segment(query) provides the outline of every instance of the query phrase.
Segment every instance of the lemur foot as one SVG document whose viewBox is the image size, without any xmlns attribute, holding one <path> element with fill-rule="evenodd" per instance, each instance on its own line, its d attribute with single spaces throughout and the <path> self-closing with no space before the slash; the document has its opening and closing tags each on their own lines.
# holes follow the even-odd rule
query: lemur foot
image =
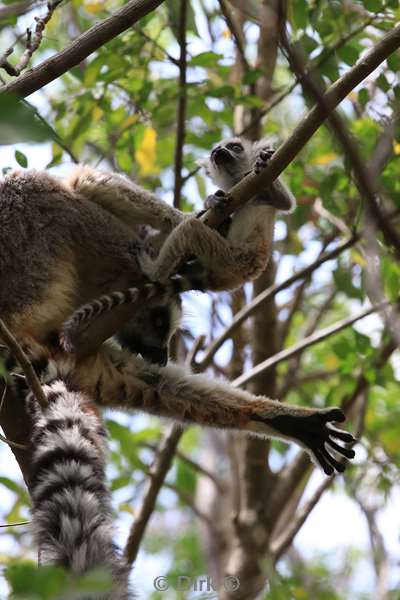
<svg viewBox="0 0 400 600">
<path fill-rule="evenodd" d="M 215 193 L 208 196 L 205 201 L 205 208 L 208 209 L 225 210 L 228 206 L 232 199 L 231 197 L 222 190 L 218 189 Z"/>
<path fill-rule="evenodd" d="M 256 175 L 258 175 L 267 165 L 269 161 L 273 155 L 275 151 L 272 149 L 265 149 L 260 151 L 255 161 L 253 170 Z"/>
<path fill-rule="evenodd" d="M 334 427 L 330 422 L 342 422 L 346 419 L 344 413 L 337 408 L 319 410 L 302 416 L 298 415 L 278 415 L 274 417 L 264 418 L 259 415 L 253 415 L 252 419 L 263 423 L 282 434 L 286 438 L 297 440 L 302 446 L 311 451 L 312 455 L 322 468 L 326 475 L 331 476 L 335 471 L 342 472 L 347 468 L 345 462 L 339 462 L 328 450 L 327 446 L 338 454 L 348 459 L 354 458 L 355 454 L 354 450 L 338 444 L 335 439 L 346 443 L 353 444 L 357 441 L 350 433 Z"/>
</svg>

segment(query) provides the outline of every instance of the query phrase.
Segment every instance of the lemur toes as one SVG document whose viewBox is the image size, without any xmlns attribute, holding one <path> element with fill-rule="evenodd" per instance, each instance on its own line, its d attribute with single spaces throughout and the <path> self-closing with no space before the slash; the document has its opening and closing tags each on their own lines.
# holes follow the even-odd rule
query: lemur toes
<svg viewBox="0 0 400 600">
<path fill-rule="evenodd" d="M 338 460 L 332 455 L 330 451 L 346 459 L 352 459 L 355 455 L 354 450 L 338 444 L 333 438 L 342 442 L 352 444 L 357 442 L 351 433 L 340 430 L 331 425 L 332 422 L 341 422 L 346 419 L 344 413 L 338 408 L 324 410 L 308 413 L 303 415 L 295 414 L 283 414 L 270 418 L 264 418 L 254 415 L 252 419 L 264 422 L 268 426 L 274 429 L 283 436 L 298 442 L 304 447 L 308 449 L 327 475 L 331 475 L 335 471 L 342 473 L 346 467 L 346 462 Z"/>
<path fill-rule="evenodd" d="M 331 422 L 329 421 L 338 422 L 344 422 L 346 418 L 345 415 L 341 409 L 337 408 L 332 408 L 334 409 L 329 409 L 325 412 L 321 413 L 321 416 L 325 422 Z"/>
<path fill-rule="evenodd" d="M 232 199 L 231 197 L 222 190 L 217 190 L 215 193 L 208 196 L 205 201 L 205 205 L 206 209 L 210 209 L 223 210 L 228 206 Z"/>
<path fill-rule="evenodd" d="M 254 164 L 254 172 L 255 174 L 259 174 L 267 165 L 274 153 L 274 150 L 270 149 L 270 150 L 261 150 L 257 157 Z"/>
</svg>

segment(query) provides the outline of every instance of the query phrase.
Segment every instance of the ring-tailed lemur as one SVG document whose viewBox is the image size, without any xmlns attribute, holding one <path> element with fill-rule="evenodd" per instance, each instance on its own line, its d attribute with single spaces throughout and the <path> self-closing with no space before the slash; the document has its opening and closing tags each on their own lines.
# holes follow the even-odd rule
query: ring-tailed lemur
<svg viewBox="0 0 400 600">
<path fill-rule="evenodd" d="M 132 600 L 128 584 L 129 568 L 113 540 L 114 533 L 112 509 L 105 471 L 107 448 L 106 432 L 97 407 L 80 391 L 72 392 L 60 378 L 43 386 L 48 405 L 43 411 L 32 394 L 27 389 L 23 378 L 18 377 L 14 383 L 19 397 L 25 396 L 32 421 L 32 435 L 30 440 L 32 452 L 29 487 L 32 501 L 32 515 L 33 531 L 39 553 L 40 565 L 62 566 L 78 578 L 92 570 L 104 570 L 109 579 L 109 591 L 91 595 L 92 600 Z M 49 382 L 47 360 L 35 362 L 36 369 L 41 379 L 45 371 Z M 11 355 L 6 364 L 16 373 L 19 369 Z M 87 594 L 78 593 L 68 597 L 75 600 L 82 600 Z"/>
<path fill-rule="evenodd" d="M 139 260 L 157 280 L 165 280 L 185 257 L 196 256 L 204 268 L 206 289 L 231 289 L 256 276 L 266 265 L 270 252 L 276 208 L 285 210 L 293 207 L 294 199 L 290 192 L 278 181 L 235 214 L 226 239 L 199 221 L 170 206 L 121 175 L 96 171 L 87 167 L 79 167 L 64 181 L 43 172 L 12 172 L 0 184 L 0 313 L 8 326 L 20 340 L 29 335 L 39 341 L 45 342 L 76 309 L 86 302 L 115 290 L 141 284 L 147 280 L 134 252 L 143 242 L 137 234 L 141 226 L 151 227 L 159 233 L 145 238 L 146 251 Z M 167 343 L 179 318 L 180 308 L 178 299 L 165 296 L 164 300 L 151 306 L 135 306 L 131 319 L 120 333 L 120 340 L 134 352 L 139 352 L 151 360 L 166 362 Z M 268 158 L 268 152 L 262 150 L 264 143 L 255 144 L 235 138 L 223 142 L 213 149 L 208 163 L 208 171 L 215 182 L 227 189 L 252 168 L 259 170 Z M 207 204 L 212 206 L 227 202 L 226 198 L 217 195 L 209 198 Z M 161 248 L 158 258 L 151 262 Z M 192 287 L 199 284 L 196 277 Z"/>
<path fill-rule="evenodd" d="M 121 305 L 134 303 L 139 307 L 148 299 L 161 296 L 173 298 L 181 292 L 194 289 L 201 290 L 220 290 L 232 289 L 259 275 L 266 267 L 271 251 L 276 210 L 291 211 L 295 206 L 295 200 L 289 189 L 278 179 L 266 190 L 261 192 L 233 215 L 230 223 L 225 226 L 226 233 L 225 237 L 195 218 L 188 218 L 175 228 L 165 240 L 156 259 L 153 252 L 140 254 L 139 260 L 146 274 L 153 280 L 155 285 L 147 284 L 138 289 L 133 287 L 106 295 L 82 307 L 68 319 L 63 328 L 63 340 L 67 349 L 71 351 L 81 331 L 89 326 L 92 320 Z M 206 199 L 206 208 L 225 206 L 230 202 L 226 192 L 253 169 L 257 174 L 265 167 L 273 152 L 265 140 L 256 143 L 240 138 L 231 138 L 221 142 L 214 147 L 209 158 L 201 162 L 213 182 L 222 188 Z M 119 202 L 107 195 L 108 184 L 100 183 L 95 196 L 103 206 L 121 218 L 129 212 L 126 200 L 118 193 Z M 205 269 L 196 275 L 184 275 L 168 282 L 170 276 L 184 259 L 194 255 Z M 85 194 L 85 170 L 73 185 Z M 96 172 L 88 171 L 90 182 L 88 189 L 95 189 Z M 159 286 L 159 282 L 164 282 L 165 286 Z"/>
<path fill-rule="evenodd" d="M 339 408 L 318 409 L 292 406 L 235 388 L 228 383 L 219 382 L 206 375 L 193 374 L 185 368 L 171 362 L 166 367 L 160 367 L 117 347 L 112 341 L 105 342 L 98 352 L 78 361 L 71 354 L 59 353 L 56 348 L 50 353 L 47 347 L 42 347 L 32 342 L 29 351 L 33 365 L 38 364 L 42 372 L 47 371 L 50 381 L 58 377 L 66 382 L 68 389 L 84 392 L 100 406 L 142 411 L 159 416 L 173 419 L 179 422 L 196 424 L 208 427 L 237 430 L 249 435 L 279 438 L 296 443 L 306 449 L 313 460 L 320 465 L 328 476 L 335 471 L 343 472 L 346 464 L 337 460 L 336 456 L 352 459 L 355 451 L 339 444 L 335 440 L 352 444 L 356 441 L 350 433 L 333 427 L 331 423 L 344 421 L 345 417 Z"/>
</svg>

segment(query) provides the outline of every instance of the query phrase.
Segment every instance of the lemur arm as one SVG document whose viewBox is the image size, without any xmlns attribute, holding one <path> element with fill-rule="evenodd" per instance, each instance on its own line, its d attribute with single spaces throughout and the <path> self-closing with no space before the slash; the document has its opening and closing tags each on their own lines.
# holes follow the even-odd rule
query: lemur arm
<svg viewBox="0 0 400 600">
<path fill-rule="evenodd" d="M 346 418 L 339 408 L 315 409 L 288 405 L 232 387 L 229 383 L 222 383 L 212 379 L 208 376 L 192 374 L 176 364 L 170 363 L 164 368 L 152 365 L 140 358 L 131 355 L 108 342 L 97 353 L 63 370 L 69 373 L 67 379 L 72 386 L 85 392 L 101 406 L 128 409 L 135 409 L 176 420 L 183 423 L 193 423 L 209 427 L 238 430 L 250 435 L 280 438 L 297 443 L 308 451 L 314 461 L 320 464 L 326 474 L 331 475 L 335 470 L 341 472 L 346 468 L 343 462 L 339 462 L 331 452 L 350 459 L 354 457 L 354 450 L 338 444 L 335 440 L 347 443 L 354 443 L 354 437 L 349 433 L 333 427 L 330 422 L 341 422 Z M 67 363 L 74 359 L 64 355 Z"/>
<path fill-rule="evenodd" d="M 64 182 L 75 192 L 96 203 L 135 230 L 139 224 L 148 225 L 167 234 L 183 221 L 187 215 L 164 202 L 155 195 L 139 186 L 124 176 L 116 173 L 98 171 L 90 167 L 82 165 L 76 168 Z"/>
<path fill-rule="evenodd" d="M 270 255 L 273 233 L 275 209 L 266 205 L 255 205 L 242 210 L 235 218 L 225 239 L 218 231 L 212 229 L 196 218 L 190 218 L 186 220 L 173 230 L 164 243 L 155 261 L 145 254 L 139 255 L 139 261 L 144 272 L 154 281 L 164 282 L 177 271 L 180 264 L 194 255 L 205 269 L 207 288 L 214 291 L 232 289 L 238 287 L 247 281 L 255 278 L 265 269 Z"/>
</svg>

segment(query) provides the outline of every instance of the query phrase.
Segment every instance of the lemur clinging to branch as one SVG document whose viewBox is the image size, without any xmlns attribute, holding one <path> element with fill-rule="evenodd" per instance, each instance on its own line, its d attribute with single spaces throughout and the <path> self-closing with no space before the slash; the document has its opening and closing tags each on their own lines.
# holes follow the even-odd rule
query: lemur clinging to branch
<svg viewBox="0 0 400 600">
<path fill-rule="evenodd" d="M 143 264 L 154 278 L 160 268 L 164 274 L 172 273 L 180 259 L 196 256 L 204 267 L 204 278 L 186 278 L 185 289 L 231 289 L 255 276 L 264 268 L 269 256 L 272 239 L 275 208 L 288 209 L 295 203 L 291 193 L 278 181 L 267 191 L 235 214 L 226 239 L 197 219 L 184 214 L 120 175 L 96 171 L 87 167 L 77 167 L 67 179 L 60 180 L 46 173 L 32 171 L 10 173 L 0 184 L 0 313 L 8 326 L 20 340 L 27 335 L 44 342 L 79 306 L 103 294 L 146 282 Z M 177 295 L 140 306 L 118 308 L 126 317 L 133 316 L 120 333 L 120 339 L 130 349 L 160 363 L 166 362 L 167 343 L 179 320 L 180 310 Z M 265 163 L 269 155 L 261 150 L 262 146 L 234 138 L 221 143 L 212 152 L 209 161 L 210 175 L 222 186 L 228 187 L 248 171 Z M 150 226 L 159 233 L 145 238 L 145 253 L 137 259 L 136 250 L 143 243 L 137 231 L 143 225 Z M 207 203 L 213 205 L 226 202 L 225 198 L 213 195 Z"/>
<path fill-rule="evenodd" d="M 186 218 L 165 239 L 158 256 L 150 245 L 150 252 L 143 251 L 138 257 L 143 270 L 155 283 L 164 282 L 165 287 L 147 285 L 140 289 L 133 288 L 105 296 L 81 308 L 65 323 L 63 337 L 67 348 L 71 349 L 74 343 L 79 344 L 79 332 L 88 326 L 94 318 L 123 304 L 138 303 L 161 294 L 173 296 L 183 291 L 192 289 L 209 290 L 227 290 L 232 289 L 259 275 L 265 268 L 271 253 L 276 210 L 289 211 L 295 207 L 295 200 L 289 189 L 278 179 L 269 189 L 260 192 L 233 215 L 230 223 L 224 226 L 225 236 L 210 228 L 197 218 Z M 256 143 L 240 138 L 232 138 L 222 141 L 214 147 L 209 158 L 200 162 L 214 183 L 222 188 L 206 199 L 206 208 L 218 208 L 229 203 L 228 190 L 253 169 L 257 174 L 266 165 L 273 152 L 265 139 Z M 118 216 L 128 218 L 129 210 L 133 221 L 135 208 L 121 192 L 111 196 L 111 189 L 118 190 L 118 185 L 113 185 L 108 181 L 103 184 L 100 174 L 88 171 L 89 184 L 84 183 L 86 175 L 84 170 L 76 179 L 73 185 L 81 193 L 94 200 Z M 194 256 L 203 267 L 204 272 L 167 282 L 169 278 L 184 260 Z"/>
</svg>

